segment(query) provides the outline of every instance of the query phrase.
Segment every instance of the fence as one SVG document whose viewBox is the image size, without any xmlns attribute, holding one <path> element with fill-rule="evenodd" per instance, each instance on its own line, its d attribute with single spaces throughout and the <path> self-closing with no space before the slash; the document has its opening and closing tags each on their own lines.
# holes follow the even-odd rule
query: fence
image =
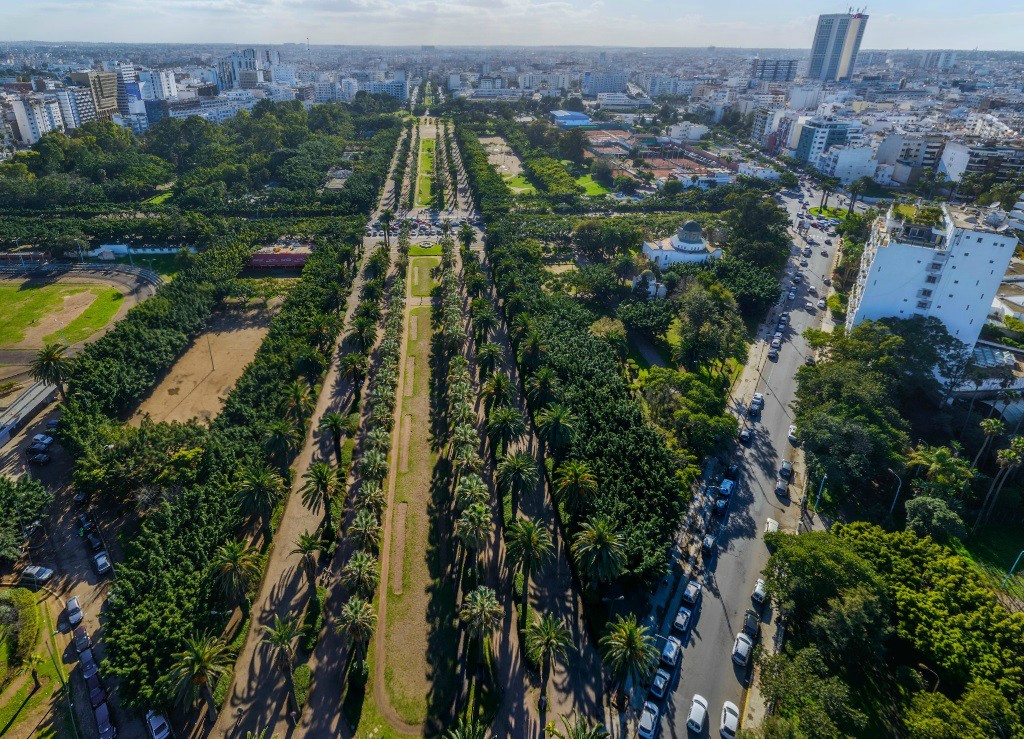
<svg viewBox="0 0 1024 739">
<path fill-rule="evenodd" d="M 160 275 L 148 269 L 128 265 L 116 264 L 96 265 L 92 264 L 48 263 L 27 263 L 23 265 L 0 265 L 0 274 L 31 274 L 35 272 L 56 273 L 62 273 L 73 272 L 110 274 L 112 272 L 133 276 L 154 286 L 160 286 L 164 281 Z"/>
</svg>

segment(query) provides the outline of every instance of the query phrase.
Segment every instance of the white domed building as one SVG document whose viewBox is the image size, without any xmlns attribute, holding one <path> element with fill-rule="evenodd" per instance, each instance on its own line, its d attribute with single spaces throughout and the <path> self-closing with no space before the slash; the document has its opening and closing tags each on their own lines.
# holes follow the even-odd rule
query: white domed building
<svg viewBox="0 0 1024 739">
<path fill-rule="evenodd" d="M 673 264 L 684 262 L 701 262 L 711 259 L 716 259 L 722 256 L 722 249 L 714 248 L 704 239 L 700 224 L 692 220 L 684 223 L 674 235 L 657 241 L 645 242 L 643 246 L 644 256 L 661 268 L 665 268 Z"/>
</svg>

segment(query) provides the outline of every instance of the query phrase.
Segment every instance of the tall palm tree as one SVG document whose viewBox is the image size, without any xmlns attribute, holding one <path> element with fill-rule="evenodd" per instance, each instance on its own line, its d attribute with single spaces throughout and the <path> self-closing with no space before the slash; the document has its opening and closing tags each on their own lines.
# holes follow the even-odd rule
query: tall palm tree
<svg viewBox="0 0 1024 739">
<path fill-rule="evenodd" d="M 526 424 L 521 414 L 515 409 L 509 406 L 503 405 L 490 410 L 487 421 L 488 433 L 494 445 L 495 456 L 505 454 L 509 445 L 519 440 L 526 431 Z"/>
<path fill-rule="evenodd" d="M 591 473 L 589 465 L 584 460 L 568 460 L 558 467 L 555 480 L 556 495 L 565 507 L 574 514 L 587 509 L 598 490 L 598 483 L 596 477 Z"/>
<path fill-rule="evenodd" d="M 976 469 L 978 464 L 986 449 L 992 440 L 1005 432 L 1005 423 L 999 419 L 984 419 L 979 423 L 984 436 L 984 440 L 975 457 L 972 461 L 971 468 L 972 470 Z"/>
<path fill-rule="evenodd" d="M 241 541 L 234 540 L 221 545 L 214 553 L 212 563 L 220 588 L 227 598 L 240 601 L 245 615 L 249 614 L 250 604 L 248 592 L 250 587 L 260 577 L 260 558 L 258 550 Z"/>
<path fill-rule="evenodd" d="M 212 724 L 216 721 L 217 709 L 213 694 L 213 683 L 228 674 L 233 665 L 233 655 L 222 638 L 211 635 L 186 638 L 184 650 L 173 655 L 173 661 L 169 677 L 179 702 L 194 701 L 198 693 L 205 701 L 208 709 L 208 720 Z"/>
<path fill-rule="evenodd" d="M 363 550 L 359 550 L 353 553 L 341 572 L 341 581 L 353 592 L 369 597 L 376 589 L 380 581 L 380 566 L 376 556 L 369 552 Z"/>
<path fill-rule="evenodd" d="M 488 374 L 492 373 L 502 356 L 502 349 L 500 345 L 492 342 L 479 344 L 476 354 L 476 359 L 481 377 Z"/>
<path fill-rule="evenodd" d="M 570 716 L 561 716 L 563 729 L 554 729 L 549 733 L 558 739 L 608 739 L 609 735 L 608 731 L 602 726 L 590 723 L 590 721 L 580 714 L 574 713 Z"/>
<path fill-rule="evenodd" d="M 277 664 L 282 673 L 290 680 L 295 654 L 294 642 L 303 634 L 303 629 L 294 616 L 283 618 L 275 614 L 272 625 L 263 625 L 264 634 L 263 643 L 268 645 L 274 650 Z"/>
<path fill-rule="evenodd" d="M 335 462 L 340 465 L 342 457 L 342 440 L 346 433 L 348 426 L 348 422 L 346 416 L 336 411 L 328 411 L 321 417 L 318 428 L 321 433 L 329 433 L 331 437 L 335 455 Z"/>
<path fill-rule="evenodd" d="M 444 739 L 486 739 L 487 733 L 487 728 L 473 720 L 460 719 L 458 723 L 444 734 Z"/>
<path fill-rule="evenodd" d="M 475 231 L 469 223 L 464 221 L 459 228 L 458 238 L 463 249 L 470 249 L 475 239 Z"/>
<path fill-rule="evenodd" d="M 300 556 L 300 564 L 305 572 L 311 588 L 316 588 L 316 565 L 323 543 L 317 535 L 307 531 L 299 535 L 291 554 Z"/>
<path fill-rule="evenodd" d="M 521 618 L 526 616 L 531 576 L 533 567 L 541 563 L 550 555 L 553 548 L 553 541 L 550 533 L 531 519 L 520 518 L 508 527 L 505 535 L 509 558 L 513 567 L 521 567 L 523 574 L 523 588 Z"/>
<path fill-rule="evenodd" d="M 257 518 L 261 521 L 265 539 L 269 540 L 271 518 L 275 507 L 285 492 L 284 480 L 275 470 L 263 464 L 245 468 L 237 484 L 236 499 L 242 511 Z"/>
<path fill-rule="evenodd" d="M 314 462 L 303 476 L 304 484 L 301 490 L 303 503 L 314 512 L 318 511 L 322 505 L 325 509 L 324 522 L 324 531 L 333 531 L 332 502 L 336 495 L 342 490 L 344 483 L 339 480 L 338 469 L 325 462 Z"/>
<path fill-rule="evenodd" d="M 69 356 L 67 344 L 60 343 L 45 343 L 43 348 L 38 351 L 31 364 L 30 373 L 35 380 L 56 386 L 62 400 L 65 398 L 65 385 L 70 377 L 72 368 L 72 360 Z"/>
<path fill-rule="evenodd" d="M 390 225 L 394 222 L 395 216 L 394 211 L 390 207 L 381 212 L 378 219 L 382 225 L 386 248 L 390 248 Z"/>
<path fill-rule="evenodd" d="M 361 658 L 365 657 L 366 646 L 374 633 L 377 622 L 377 615 L 370 602 L 369 602 L 355 594 L 345 603 L 340 612 L 339 619 L 336 629 L 337 633 L 347 635 L 354 643 L 356 647 L 356 653 Z"/>
<path fill-rule="evenodd" d="M 999 451 L 997 455 L 1000 471 L 993 480 L 982 506 L 975 524 L 972 528 L 972 533 L 977 529 L 983 515 L 986 523 L 990 520 L 997 504 L 999 495 L 1006 481 L 1024 462 L 1024 437 L 1012 437 L 1008 448 Z"/>
<path fill-rule="evenodd" d="M 634 614 L 620 615 L 611 623 L 599 641 L 605 661 L 622 690 L 631 678 L 634 685 L 641 685 L 650 677 L 657 665 L 659 653 L 647 628 L 638 623 Z"/>
<path fill-rule="evenodd" d="M 357 546 L 370 549 L 378 547 L 381 534 L 381 528 L 376 515 L 370 508 L 361 507 L 357 512 L 347 532 L 355 539 Z"/>
<path fill-rule="evenodd" d="M 353 405 L 357 404 L 360 397 L 362 384 L 367 368 L 367 359 L 364 354 L 357 352 L 350 352 L 341 358 L 340 365 L 342 375 L 351 383 L 353 390 Z"/>
<path fill-rule="evenodd" d="M 570 409 L 558 403 L 552 403 L 544 408 L 537 416 L 537 427 L 539 436 L 552 452 L 557 464 L 557 460 L 561 459 L 571 442 L 577 419 Z"/>
<path fill-rule="evenodd" d="M 303 440 L 302 433 L 297 424 L 285 418 L 278 418 L 268 424 L 262 436 L 262 443 L 269 456 L 276 461 L 282 470 L 286 469 L 289 457 L 298 449 Z"/>
<path fill-rule="evenodd" d="M 508 375 L 498 370 L 490 374 L 481 387 L 480 394 L 485 402 L 485 408 L 489 411 L 496 406 L 506 405 L 511 403 L 514 393 L 514 387 Z"/>
<path fill-rule="evenodd" d="M 486 504 L 489 498 L 489 492 L 486 484 L 478 474 L 471 473 L 460 477 L 456 487 L 456 507 L 460 512 L 472 505 L 477 503 Z"/>
<path fill-rule="evenodd" d="M 501 490 L 511 496 L 513 513 L 518 512 L 519 502 L 522 496 L 537 484 L 538 472 L 536 461 L 532 455 L 527 452 L 517 452 L 515 453 L 507 453 L 499 464 L 497 470 L 497 482 Z"/>
<path fill-rule="evenodd" d="M 581 570 L 594 583 L 606 583 L 618 577 L 625 568 L 624 538 L 621 533 L 617 532 L 610 520 L 604 517 L 594 517 L 585 523 L 576 534 L 571 548 Z"/>
<path fill-rule="evenodd" d="M 460 620 L 466 624 L 470 637 L 477 641 L 479 649 L 479 663 L 484 664 L 487 635 L 500 623 L 503 613 L 502 608 L 498 601 L 494 590 L 485 586 L 480 586 L 466 595 L 459 612 Z"/>
<path fill-rule="evenodd" d="M 352 335 L 354 335 L 362 352 L 367 353 L 376 339 L 377 333 L 377 322 L 369 316 L 361 315 L 355 318 L 352 323 Z"/>
<path fill-rule="evenodd" d="M 308 383 L 300 379 L 295 379 L 285 387 L 280 409 L 286 417 L 296 423 L 302 423 L 312 413 L 314 406 L 314 400 Z"/>
<path fill-rule="evenodd" d="M 534 408 L 542 407 L 556 400 L 559 384 L 557 373 L 550 367 L 541 367 L 526 383 L 527 396 Z"/>
<path fill-rule="evenodd" d="M 550 614 L 544 614 L 539 620 L 529 625 L 526 630 L 526 648 L 531 660 L 540 666 L 542 675 L 542 686 L 541 695 L 546 694 L 546 687 L 552 664 L 555 659 L 564 658 L 573 646 L 570 631 L 556 618 Z"/>
<path fill-rule="evenodd" d="M 480 561 L 479 554 L 485 546 L 492 529 L 492 519 L 489 511 L 484 503 L 475 503 L 464 509 L 455 523 L 455 532 L 467 552 L 472 552 L 478 567 Z"/>
<path fill-rule="evenodd" d="M 959 456 L 959 449 L 957 445 L 952 448 L 944 446 L 931 446 L 927 444 L 921 444 L 910 452 L 907 459 L 907 467 L 916 467 L 925 481 L 915 480 L 916 488 L 924 494 L 940 497 L 957 493 L 974 476 L 966 461 Z"/>
<path fill-rule="evenodd" d="M 519 360 L 529 367 L 537 367 L 547 350 L 546 345 L 540 332 L 535 329 L 531 329 L 519 344 Z"/>
</svg>

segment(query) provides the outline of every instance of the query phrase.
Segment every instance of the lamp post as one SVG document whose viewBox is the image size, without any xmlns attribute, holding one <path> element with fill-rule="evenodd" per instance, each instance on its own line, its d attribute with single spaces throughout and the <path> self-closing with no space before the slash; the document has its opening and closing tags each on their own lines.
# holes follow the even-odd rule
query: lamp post
<svg viewBox="0 0 1024 739">
<path fill-rule="evenodd" d="M 1015 570 L 1021 559 L 1024 554 L 1024 549 L 1018 555 L 1010 569 L 1007 575 L 1004 579 L 1001 584 L 1000 589 L 1005 589 L 1006 585 L 1010 579 L 1013 575 Z"/>
<path fill-rule="evenodd" d="M 827 473 L 825 473 L 822 478 L 819 487 L 814 505 L 811 511 L 815 513 L 818 506 L 823 489 L 824 484 L 827 479 Z"/>
<path fill-rule="evenodd" d="M 889 472 L 897 478 L 898 482 L 898 487 L 889 511 L 889 516 L 892 517 L 894 512 L 895 507 L 899 497 L 902 485 L 902 478 L 897 474 L 891 468 L 887 468 Z"/>
</svg>

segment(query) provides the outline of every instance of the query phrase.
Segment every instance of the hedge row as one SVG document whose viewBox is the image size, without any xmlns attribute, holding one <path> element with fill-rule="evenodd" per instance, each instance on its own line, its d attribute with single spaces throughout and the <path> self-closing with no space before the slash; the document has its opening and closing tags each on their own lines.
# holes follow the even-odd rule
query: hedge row
<svg viewBox="0 0 1024 739">
<path fill-rule="evenodd" d="M 497 126 L 498 130 L 520 158 L 533 183 L 547 194 L 557 196 L 572 196 L 585 193 L 584 188 L 577 184 L 560 162 L 547 155 L 543 150 L 535 148 L 531 145 L 520 124 L 510 121 L 500 121 Z"/>
<path fill-rule="evenodd" d="M 456 137 L 475 203 L 482 216 L 488 223 L 510 211 L 513 196 L 512 192 L 505 181 L 489 163 L 487 154 L 474 131 L 456 122 Z"/>
</svg>

